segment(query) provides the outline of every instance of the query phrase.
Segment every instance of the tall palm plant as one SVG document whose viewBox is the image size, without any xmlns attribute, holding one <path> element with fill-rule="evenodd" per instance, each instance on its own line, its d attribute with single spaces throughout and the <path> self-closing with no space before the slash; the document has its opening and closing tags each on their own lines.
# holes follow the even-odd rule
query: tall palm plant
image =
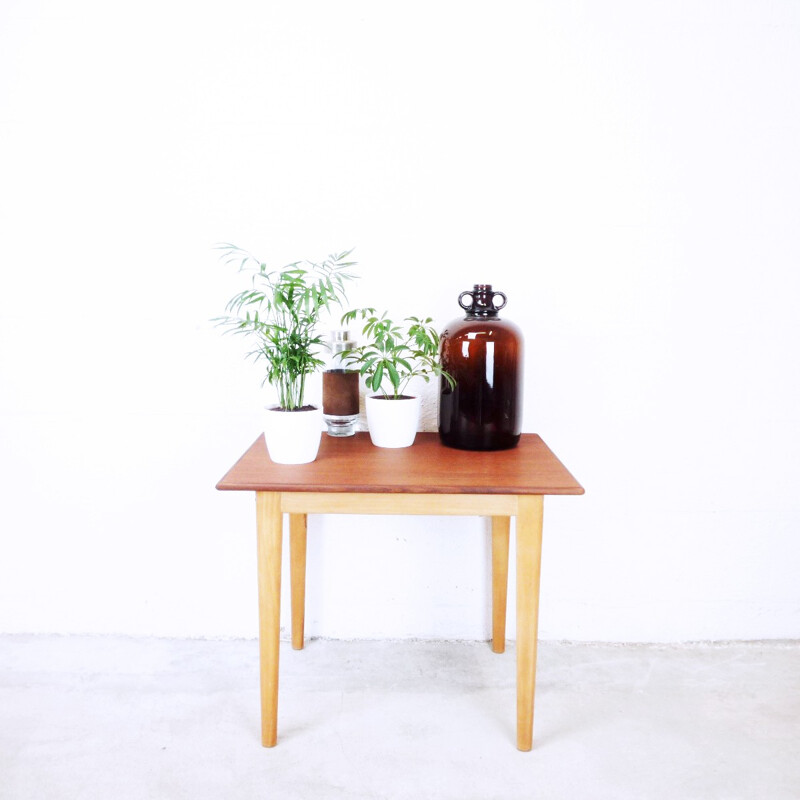
<svg viewBox="0 0 800 800">
<path fill-rule="evenodd" d="M 298 261 L 271 271 L 265 263 L 233 244 L 223 244 L 218 247 L 222 252 L 220 257 L 226 264 L 237 263 L 240 271 L 250 273 L 250 286 L 233 297 L 226 306 L 226 315 L 214 320 L 232 333 L 246 335 L 255 341 L 255 349 L 248 355 L 266 361 L 267 368 L 264 380 L 276 388 L 280 407 L 285 410 L 303 409 L 307 376 L 324 364 L 317 354 L 323 340 L 316 330 L 322 314 L 336 305 L 341 306 L 346 297 L 345 283 L 356 276 L 349 271 L 356 263 L 347 260 L 353 250 L 331 255 L 322 262 Z"/>
</svg>

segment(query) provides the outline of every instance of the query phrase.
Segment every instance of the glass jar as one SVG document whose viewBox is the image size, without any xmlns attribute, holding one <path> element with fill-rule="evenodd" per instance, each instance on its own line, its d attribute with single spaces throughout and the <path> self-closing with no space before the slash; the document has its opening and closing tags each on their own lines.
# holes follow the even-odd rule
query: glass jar
<svg viewBox="0 0 800 800">
<path fill-rule="evenodd" d="M 329 436 L 342 437 L 354 435 L 359 411 L 359 370 L 347 369 L 344 359 L 347 353 L 355 348 L 357 342 L 350 338 L 350 332 L 346 330 L 337 330 L 332 332 L 329 344 L 330 354 L 327 367 L 322 374 L 323 415 Z"/>
<path fill-rule="evenodd" d="M 507 300 L 505 293 L 493 291 L 491 284 L 476 284 L 472 291 L 462 292 L 458 299 L 459 305 L 467 312 L 465 317 L 452 321 L 441 334 L 441 360 L 443 369 L 457 382 L 454 388 L 441 378 L 439 408 L 439 432 L 442 443 L 450 447 L 469 450 L 499 450 L 513 448 L 519 441 L 521 433 L 523 371 L 523 339 L 520 329 L 512 322 L 501 319 L 498 312 L 505 307 Z"/>
</svg>

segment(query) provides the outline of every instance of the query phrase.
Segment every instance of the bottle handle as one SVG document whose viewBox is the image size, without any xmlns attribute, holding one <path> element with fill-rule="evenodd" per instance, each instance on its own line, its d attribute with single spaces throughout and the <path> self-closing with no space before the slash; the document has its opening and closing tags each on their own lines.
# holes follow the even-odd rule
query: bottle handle
<svg viewBox="0 0 800 800">
<path fill-rule="evenodd" d="M 494 309 L 498 311 L 502 309 L 506 306 L 507 302 L 507 296 L 502 292 L 493 292 L 492 299 L 492 305 Z M 502 297 L 502 304 L 498 305 L 494 303 L 494 298 L 499 296 Z"/>
<path fill-rule="evenodd" d="M 465 291 L 460 294 L 458 300 L 459 304 L 461 308 L 467 311 L 471 310 L 474 304 L 473 292 L 469 291 Z M 463 299 L 466 295 L 470 297 L 470 303 L 467 305 L 464 304 Z"/>
</svg>

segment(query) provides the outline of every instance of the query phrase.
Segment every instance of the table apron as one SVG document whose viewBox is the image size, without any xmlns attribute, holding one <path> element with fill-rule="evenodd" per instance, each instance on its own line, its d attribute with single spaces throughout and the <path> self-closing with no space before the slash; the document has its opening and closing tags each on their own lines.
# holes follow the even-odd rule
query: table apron
<svg viewBox="0 0 800 800">
<path fill-rule="evenodd" d="M 485 516 L 517 516 L 519 503 L 517 495 L 454 494 L 381 493 L 280 492 L 280 507 L 282 512 L 293 514 L 369 514 Z"/>
</svg>

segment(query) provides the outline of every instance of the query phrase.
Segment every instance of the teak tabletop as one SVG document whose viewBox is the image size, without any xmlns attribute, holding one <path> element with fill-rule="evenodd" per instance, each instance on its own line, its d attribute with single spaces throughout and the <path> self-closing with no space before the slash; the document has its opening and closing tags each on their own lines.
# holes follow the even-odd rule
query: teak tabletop
<svg viewBox="0 0 800 800">
<path fill-rule="evenodd" d="M 323 435 L 317 460 L 308 464 L 287 466 L 273 463 L 268 455 L 262 434 L 216 486 L 221 490 L 296 492 L 354 492 L 439 494 L 574 495 L 583 494 L 583 489 L 537 434 L 523 434 L 517 447 L 509 450 L 482 452 L 459 450 L 442 446 L 437 433 L 418 433 L 412 447 L 395 449 L 373 447 L 367 433 L 358 433 L 353 436 L 337 438 Z"/>
<path fill-rule="evenodd" d="M 499 654 L 505 650 L 510 521 L 516 518 L 517 712 L 517 748 L 531 750 L 537 649 L 539 586 L 544 495 L 578 495 L 585 491 L 537 434 L 523 434 L 517 448 L 501 451 L 465 451 L 443 447 L 436 433 L 418 433 L 412 447 L 396 449 L 375 448 L 366 432 L 337 439 L 323 434 L 317 460 L 305 465 L 280 465 L 270 461 L 262 434 L 219 482 L 217 489 L 256 492 L 262 745 L 270 747 L 277 743 L 278 678 L 280 639 L 281 558 L 284 512 L 289 516 L 292 644 L 296 650 L 304 647 L 304 625 L 307 525 L 308 513 L 374 514 L 478 515 L 491 518 L 492 556 L 492 649 Z"/>
</svg>

